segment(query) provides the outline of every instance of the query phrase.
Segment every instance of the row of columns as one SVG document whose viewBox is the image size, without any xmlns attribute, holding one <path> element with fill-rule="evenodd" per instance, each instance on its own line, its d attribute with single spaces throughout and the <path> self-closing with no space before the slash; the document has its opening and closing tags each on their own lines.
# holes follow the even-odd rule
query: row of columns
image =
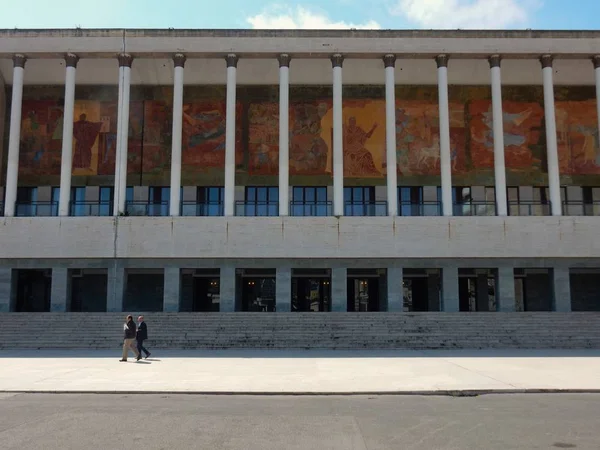
<svg viewBox="0 0 600 450">
<path fill-rule="evenodd" d="M 119 74 L 117 135 L 114 200 L 114 215 L 121 215 L 125 210 L 129 113 L 132 55 L 119 54 Z M 26 59 L 25 55 L 14 55 L 13 80 L 6 187 L 5 216 L 14 216 L 17 189 L 23 84 Z M 442 209 L 444 216 L 453 216 L 449 101 L 448 96 L 448 55 L 440 55 L 435 58 L 437 64 L 438 86 Z M 562 212 L 554 99 L 552 55 L 543 55 L 540 60 L 542 66 L 549 186 L 552 215 L 559 216 Z M 505 169 L 501 80 L 501 57 L 493 54 L 489 59 L 491 78 L 496 202 L 498 215 L 506 216 L 508 212 Z M 72 162 L 72 148 L 76 75 L 78 55 L 66 54 L 66 65 L 63 133 L 60 188 L 59 216 L 69 215 Z M 331 57 L 333 84 L 333 194 L 334 215 L 342 217 L 344 200 L 342 89 L 343 54 L 336 54 Z M 230 54 L 225 57 L 227 68 L 225 169 L 224 196 L 224 215 L 234 216 L 235 164 L 235 141 L 237 70 L 238 55 Z M 388 54 L 383 57 L 385 72 L 386 124 L 386 151 L 388 214 L 394 216 L 398 214 L 397 203 L 396 144 L 395 73 L 396 55 Z M 279 58 L 279 101 L 280 111 L 279 134 L 279 215 L 289 215 L 289 74 L 290 56 L 282 53 Z M 184 70 L 186 57 L 182 54 L 174 54 L 173 117 L 170 204 L 170 216 L 178 216 L 180 199 Z M 600 55 L 592 58 L 595 73 L 599 129 L 600 125 Z"/>
<path fill-rule="evenodd" d="M 459 312 L 459 275 L 457 266 L 445 266 L 441 272 L 441 305 L 436 282 L 434 291 L 430 295 L 430 311 Z M 496 280 L 497 310 L 501 312 L 515 312 L 515 288 L 514 269 L 510 267 L 499 267 Z M 107 298 L 107 312 L 118 312 L 122 310 L 126 283 L 126 270 L 115 262 L 108 269 Z M 66 267 L 57 267 L 52 269 L 51 297 L 51 311 L 56 312 L 67 311 L 71 289 L 69 271 Z M 571 312 L 570 276 L 568 267 L 554 267 L 552 271 L 552 279 L 553 311 Z M 164 272 L 164 287 L 163 312 L 179 312 L 181 292 L 181 276 L 179 267 L 165 267 Z M 390 312 L 403 312 L 403 269 L 399 267 L 387 267 L 387 307 L 381 308 Z M 236 271 L 234 266 L 220 267 L 220 312 L 232 312 L 236 310 L 235 301 Z M 332 312 L 345 312 L 347 305 L 347 269 L 342 267 L 331 268 L 331 286 Z M 291 311 L 291 300 L 292 272 L 291 265 L 279 266 L 276 271 L 276 289 L 277 311 L 282 312 Z M 0 268 L 0 312 L 8 312 L 12 310 L 13 294 L 13 271 L 9 268 Z M 481 288 L 483 293 L 481 297 L 487 299 L 487 274 L 482 280 Z"/>
</svg>

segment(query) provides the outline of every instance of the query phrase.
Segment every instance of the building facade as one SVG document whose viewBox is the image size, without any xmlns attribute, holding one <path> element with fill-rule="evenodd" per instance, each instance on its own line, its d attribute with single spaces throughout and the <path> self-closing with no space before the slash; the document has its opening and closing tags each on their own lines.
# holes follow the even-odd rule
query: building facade
<svg viewBox="0 0 600 450">
<path fill-rule="evenodd" d="M 462 31 L 0 30 L 0 134 L 2 141 L 0 244 L 0 311 L 284 311 L 451 311 L 600 311 L 600 134 L 600 32 Z"/>
</svg>

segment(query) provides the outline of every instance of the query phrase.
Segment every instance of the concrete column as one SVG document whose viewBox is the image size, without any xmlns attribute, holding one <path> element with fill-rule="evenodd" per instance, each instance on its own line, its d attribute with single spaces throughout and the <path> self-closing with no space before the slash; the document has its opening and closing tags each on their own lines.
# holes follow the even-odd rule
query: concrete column
<svg viewBox="0 0 600 450">
<path fill-rule="evenodd" d="M 395 267 L 388 267 L 387 272 L 387 303 L 388 305 L 387 312 L 401 312 L 404 310 L 403 301 L 403 296 L 404 292 L 403 287 L 403 269 Z"/>
<path fill-rule="evenodd" d="M 287 267 L 278 267 L 276 270 L 276 312 L 291 312 L 291 268 Z"/>
<path fill-rule="evenodd" d="M 552 270 L 553 274 L 553 281 L 554 311 L 559 312 L 570 312 L 571 310 L 570 272 L 569 268 L 563 267 L 556 267 Z"/>
<path fill-rule="evenodd" d="M 118 56 L 119 70 L 119 86 L 116 155 L 115 173 L 114 204 L 113 216 L 117 216 L 125 211 L 127 176 L 128 141 L 129 119 L 130 93 L 131 66 L 133 59 L 131 55 L 123 53 Z"/>
<path fill-rule="evenodd" d="M 170 216 L 180 216 L 180 209 L 181 201 L 180 195 L 181 187 L 181 171 L 182 149 L 182 135 L 183 101 L 184 67 L 186 56 L 182 54 L 175 54 L 173 58 L 174 64 L 173 112 L 172 129 L 172 144 L 171 167 L 170 196 Z"/>
<path fill-rule="evenodd" d="M 505 166 L 504 146 L 503 113 L 501 83 L 501 57 L 498 55 L 493 55 L 489 59 L 491 74 L 492 106 L 493 120 L 494 158 L 495 182 L 495 193 L 497 213 L 498 216 L 508 216 L 507 194 Z"/>
<path fill-rule="evenodd" d="M 236 299 L 236 271 L 234 267 L 220 267 L 220 312 L 233 312 L 237 309 L 235 307 Z"/>
<path fill-rule="evenodd" d="M 5 198 L 4 213 L 5 217 L 12 217 L 15 213 L 15 206 L 17 194 L 19 163 L 19 155 L 21 124 L 22 98 L 24 75 L 24 69 L 27 58 L 23 55 L 18 54 L 13 56 L 13 77 L 9 135 L 7 170 Z"/>
<path fill-rule="evenodd" d="M 597 55 L 592 58 L 595 74 L 596 96 L 597 106 L 597 110 L 598 130 L 600 130 L 600 55 Z"/>
<path fill-rule="evenodd" d="M 14 306 L 12 301 L 13 297 L 13 270 L 10 268 L 0 268 L 0 313 L 5 312 L 9 312 L 14 311 Z"/>
<path fill-rule="evenodd" d="M 515 286 L 514 268 L 510 267 L 499 267 L 496 286 L 497 310 L 499 312 L 514 312 L 516 309 Z"/>
<path fill-rule="evenodd" d="M 123 304 L 126 285 L 126 271 L 115 261 L 112 266 L 108 268 L 107 287 L 107 312 L 123 312 Z"/>
<path fill-rule="evenodd" d="M 387 181 L 387 192 L 388 216 L 398 216 L 397 181 L 397 167 L 396 144 L 396 119 L 395 96 L 395 66 L 396 56 L 392 54 L 384 55 L 385 77 L 386 109 L 386 159 Z"/>
<path fill-rule="evenodd" d="M 553 57 L 550 55 L 545 55 L 540 58 L 542 67 L 545 117 L 546 129 L 546 138 L 548 169 L 548 175 L 551 210 L 552 216 L 560 216 L 562 213 L 562 203 L 560 189 L 559 164 L 558 158 L 557 137 L 554 99 L 553 78 Z"/>
<path fill-rule="evenodd" d="M 279 162 L 279 216 L 289 216 L 289 72 L 290 56 L 286 54 L 282 54 L 278 56 L 279 66 Z"/>
<path fill-rule="evenodd" d="M 63 119 L 62 149 L 61 164 L 60 188 L 59 205 L 58 210 L 59 216 L 70 216 L 70 202 L 72 167 L 72 159 L 74 112 L 76 75 L 76 68 L 79 57 L 73 54 L 67 54 L 65 58 L 66 67 L 64 108 Z"/>
<path fill-rule="evenodd" d="M 235 202 L 234 198 L 235 182 L 235 163 L 236 117 L 236 81 L 238 57 L 234 54 L 230 54 L 226 56 L 227 70 L 226 114 L 225 174 L 224 193 L 224 216 L 233 216 L 235 213 Z"/>
<path fill-rule="evenodd" d="M 331 57 L 333 72 L 333 187 L 334 189 L 333 208 L 335 216 L 344 216 L 344 180 L 343 147 L 343 134 L 342 73 L 343 55 L 336 54 Z"/>
<path fill-rule="evenodd" d="M 71 295 L 69 270 L 66 268 L 52 268 L 51 293 L 51 303 L 50 312 L 64 312 L 68 311 L 70 304 L 70 293 Z"/>
<path fill-rule="evenodd" d="M 164 287 L 163 310 L 165 312 L 178 312 L 180 303 L 181 282 L 180 269 L 179 267 L 165 267 L 164 272 Z"/>
<path fill-rule="evenodd" d="M 331 283 L 332 311 L 335 312 L 347 312 L 347 268 L 333 268 L 331 272 Z"/>
<path fill-rule="evenodd" d="M 489 312 L 489 299 L 488 278 L 487 274 L 478 274 L 476 281 L 476 303 L 478 312 Z"/>
<path fill-rule="evenodd" d="M 454 266 L 455 267 L 444 267 L 442 270 L 442 311 L 447 312 L 460 312 L 459 303 L 459 293 L 458 272 L 458 268 Z"/>
<path fill-rule="evenodd" d="M 452 192 L 450 137 L 449 103 L 448 96 L 448 77 L 447 75 L 448 55 L 439 55 L 436 59 L 438 70 L 438 86 L 439 108 L 440 149 L 441 184 L 442 196 L 442 212 L 444 216 L 453 216 Z"/>
</svg>

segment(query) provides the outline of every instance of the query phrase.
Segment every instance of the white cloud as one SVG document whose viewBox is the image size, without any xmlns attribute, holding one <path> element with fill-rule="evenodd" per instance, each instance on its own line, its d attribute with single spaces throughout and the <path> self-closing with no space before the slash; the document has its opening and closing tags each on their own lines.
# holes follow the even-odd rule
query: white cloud
<svg viewBox="0 0 600 450">
<path fill-rule="evenodd" d="M 459 28 L 464 29 L 502 29 L 511 27 L 524 28 L 527 24 L 530 12 L 538 5 L 538 0 L 397 0 L 397 5 L 390 11 L 395 15 L 401 16 L 422 28 L 453 29 Z"/>
<path fill-rule="evenodd" d="M 353 28 L 358 29 L 377 29 L 382 28 L 376 21 L 370 20 L 361 24 L 355 24 L 342 21 L 333 21 L 325 15 L 320 13 L 314 12 L 302 7 L 297 7 L 296 9 L 275 7 L 246 19 L 253 29 L 349 29 Z"/>
</svg>

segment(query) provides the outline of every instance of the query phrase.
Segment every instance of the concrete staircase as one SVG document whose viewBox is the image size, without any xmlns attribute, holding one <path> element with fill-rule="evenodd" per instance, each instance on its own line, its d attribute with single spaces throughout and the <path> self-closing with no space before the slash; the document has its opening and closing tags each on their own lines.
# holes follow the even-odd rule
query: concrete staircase
<svg viewBox="0 0 600 450">
<path fill-rule="evenodd" d="M 214 349 L 237 348 L 403 349 L 508 348 L 550 348 L 569 349 L 600 348 L 600 313 L 553 313 L 144 313 L 149 329 L 148 348 L 199 348 Z M 31 348 L 116 348 L 122 344 L 122 331 L 125 313 L 0 313 L 0 349 Z"/>
</svg>

